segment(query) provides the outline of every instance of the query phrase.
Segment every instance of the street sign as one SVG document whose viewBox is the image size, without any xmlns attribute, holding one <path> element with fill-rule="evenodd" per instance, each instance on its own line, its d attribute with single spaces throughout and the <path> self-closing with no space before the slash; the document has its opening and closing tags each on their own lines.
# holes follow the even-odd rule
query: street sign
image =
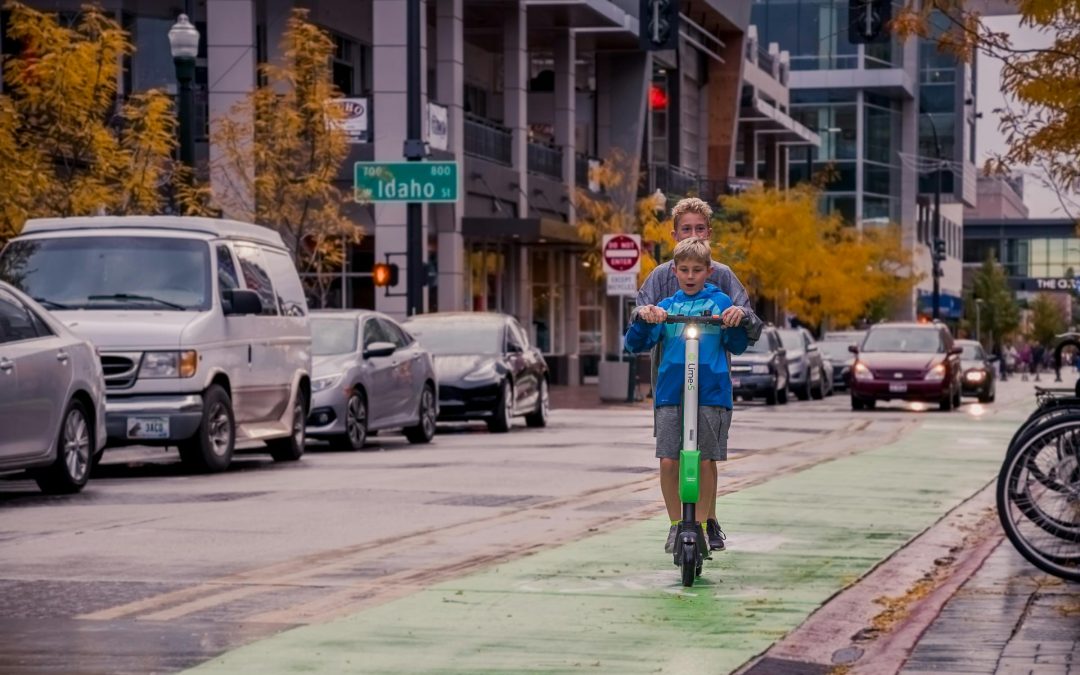
<svg viewBox="0 0 1080 675">
<path fill-rule="evenodd" d="M 606 274 L 632 272 L 636 273 L 640 268 L 641 246 L 641 239 L 640 235 L 615 234 L 603 235 L 602 242 L 602 251 L 603 269 Z"/>
<path fill-rule="evenodd" d="M 458 198 L 458 166 L 456 161 L 419 162 L 356 162 L 354 169 L 354 197 L 357 202 L 402 202 L 435 203 L 456 202 Z"/>
<path fill-rule="evenodd" d="M 622 272 L 620 273 L 610 273 L 606 275 L 607 287 L 607 296 L 636 296 L 637 292 L 637 272 Z"/>
</svg>

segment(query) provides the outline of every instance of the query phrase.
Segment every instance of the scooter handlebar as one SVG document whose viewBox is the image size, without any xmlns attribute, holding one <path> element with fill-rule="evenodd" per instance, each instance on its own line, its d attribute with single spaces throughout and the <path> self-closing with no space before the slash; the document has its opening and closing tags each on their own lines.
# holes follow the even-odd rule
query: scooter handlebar
<svg viewBox="0 0 1080 675">
<path fill-rule="evenodd" d="M 676 315 L 668 314 L 664 323 L 677 323 L 715 325 L 723 325 L 723 319 L 718 315 Z"/>
</svg>

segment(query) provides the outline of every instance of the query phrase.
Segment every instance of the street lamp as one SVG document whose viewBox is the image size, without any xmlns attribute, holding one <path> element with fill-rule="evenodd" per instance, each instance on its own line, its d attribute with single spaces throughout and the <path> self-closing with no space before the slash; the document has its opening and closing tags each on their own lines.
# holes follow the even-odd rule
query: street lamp
<svg viewBox="0 0 1080 675">
<path fill-rule="evenodd" d="M 180 14 L 168 33 L 171 53 L 173 58 L 179 87 L 178 92 L 179 151 L 180 162 L 190 169 L 194 169 L 194 138 L 193 133 L 194 101 L 193 82 L 195 74 L 196 58 L 198 54 L 200 35 L 197 29 L 190 22 L 187 14 Z"/>
</svg>

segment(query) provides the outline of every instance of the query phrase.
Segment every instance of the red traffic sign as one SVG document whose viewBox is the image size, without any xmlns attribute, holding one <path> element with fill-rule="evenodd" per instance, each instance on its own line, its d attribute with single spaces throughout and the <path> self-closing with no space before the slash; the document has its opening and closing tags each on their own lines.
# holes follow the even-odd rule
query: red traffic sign
<svg viewBox="0 0 1080 675">
<path fill-rule="evenodd" d="M 616 235 L 604 235 L 602 242 L 602 258 L 605 273 L 617 273 L 634 272 L 639 269 L 641 253 L 641 242 L 640 235 L 614 234 Z"/>
</svg>

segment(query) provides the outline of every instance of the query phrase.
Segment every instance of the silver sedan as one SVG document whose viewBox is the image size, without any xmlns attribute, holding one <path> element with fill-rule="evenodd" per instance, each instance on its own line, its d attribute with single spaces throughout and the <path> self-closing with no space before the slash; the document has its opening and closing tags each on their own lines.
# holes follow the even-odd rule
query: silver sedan
<svg viewBox="0 0 1080 675">
<path fill-rule="evenodd" d="M 49 493 L 70 493 L 80 491 L 88 480 L 91 467 L 104 449 L 106 434 L 104 419 L 105 387 L 102 369 L 96 350 L 91 343 L 74 335 L 41 306 L 11 286 L 0 282 L 0 472 L 29 470 L 41 489 Z"/>
<path fill-rule="evenodd" d="M 311 411 L 308 418 L 307 433 L 309 437 L 326 439 L 336 448 L 359 451 L 364 446 L 370 432 L 383 429 L 402 428 L 407 439 L 414 443 L 427 443 L 434 437 L 438 412 L 437 384 L 431 355 L 406 331 L 390 317 L 373 311 L 357 310 L 353 311 L 319 311 L 311 313 L 313 371 Z"/>
</svg>

